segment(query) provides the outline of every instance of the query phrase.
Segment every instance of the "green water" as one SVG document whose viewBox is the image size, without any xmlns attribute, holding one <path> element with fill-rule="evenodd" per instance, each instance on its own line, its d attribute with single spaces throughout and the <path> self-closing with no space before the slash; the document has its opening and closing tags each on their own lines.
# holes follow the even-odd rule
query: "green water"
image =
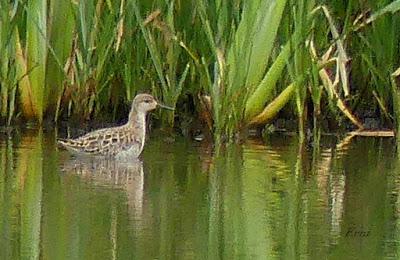
<svg viewBox="0 0 400 260">
<path fill-rule="evenodd" d="M 333 137 L 323 142 L 320 148 L 300 147 L 295 137 L 275 137 L 266 142 L 250 141 L 240 146 L 231 146 L 218 152 L 205 145 L 177 139 L 173 144 L 153 137 L 146 145 L 141 161 L 121 163 L 103 160 L 76 160 L 55 146 L 55 133 L 33 131 L 0 136 L 0 259 L 300 259 L 400 259 L 400 161 L 396 153 L 393 139 L 356 137 L 341 143 Z"/>
</svg>

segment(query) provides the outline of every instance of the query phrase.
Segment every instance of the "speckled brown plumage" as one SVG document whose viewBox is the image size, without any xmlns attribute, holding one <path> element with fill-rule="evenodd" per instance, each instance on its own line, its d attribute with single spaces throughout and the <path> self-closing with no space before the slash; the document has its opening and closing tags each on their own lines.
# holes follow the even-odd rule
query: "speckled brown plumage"
<svg viewBox="0 0 400 260">
<path fill-rule="evenodd" d="M 146 132 L 145 123 L 146 114 L 158 106 L 170 109 L 170 108 L 157 103 L 157 102 L 151 95 L 145 94 L 139 94 L 134 99 L 130 113 L 128 122 L 124 125 L 116 127 L 102 129 L 91 132 L 75 139 L 59 140 L 59 143 L 68 150 L 77 154 L 84 154 L 102 156 L 113 157 L 122 159 L 130 157 L 138 157 L 142 151 L 144 146 Z"/>
</svg>

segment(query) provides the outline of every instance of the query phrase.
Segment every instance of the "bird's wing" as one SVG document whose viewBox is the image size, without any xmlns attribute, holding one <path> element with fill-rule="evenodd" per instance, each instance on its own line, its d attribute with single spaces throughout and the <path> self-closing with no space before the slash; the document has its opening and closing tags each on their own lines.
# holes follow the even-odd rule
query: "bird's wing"
<svg viewBox="0 0 400 260">
<path fill-rule="evenodd" d="M 131 129 L 126 128 L 122 128 L 117 131 L 115 131 L 105 136 L 105 137 L 101 142 L 102 151 L 101 152 L 102 155 L 109 155 L 114 156 L 118 153 L 126 151 L 130 149 L 139 149 L 141 146 L 141 142 L 143 141 L 141 137 L 134 134 Z"/>
<path fill-rule="evenodd" d="M 72 152 L 89 154 L 98 155 L 115 156 L 119 152 L 127 150 L 134 145 L 140 147 L 141 143 L 141 139 L 133 135 L 131 131 L 130 131 L 124 127 L 116 127 L 114 128 L 102 129 L 91 132 L 85 135 L 75 139 L 59 140 L 59 143 Z"/>
</svg>

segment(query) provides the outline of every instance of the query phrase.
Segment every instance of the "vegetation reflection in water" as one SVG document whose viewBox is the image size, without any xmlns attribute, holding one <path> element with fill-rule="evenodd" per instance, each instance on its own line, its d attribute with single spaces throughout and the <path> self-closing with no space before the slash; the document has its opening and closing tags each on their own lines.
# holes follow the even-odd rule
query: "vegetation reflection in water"
<svg viewBox="0 0 400 260">
<path fill-rule="evenodd" d="M 349 143 L 323 145 L 319 150 L 299 146 L 295 137 L 274 137 L 264 144 L 255 141 L 219 149 L 217 156 L 210 148 L 178 140 L 175 144 L 167 144 L 161 140 L 150 140 L 144 151 L 142 162 L 120 163 L 104 160 L 72 160 L 66 152 L 57 150 L 54 133 L 32 132 L 1 138 L 0 173 L 0 229 L 1 259 L 39 258 L 46 259 L 153 259 L 157 258 L 176 259 L 243 259 L 270 258 L 293 259 L 299 257 L 345 259 L 365 259 L 398 258 L 400 238 L 400 191 L 399 162 L 391 139 L 355 138 Z"/>
</svg>

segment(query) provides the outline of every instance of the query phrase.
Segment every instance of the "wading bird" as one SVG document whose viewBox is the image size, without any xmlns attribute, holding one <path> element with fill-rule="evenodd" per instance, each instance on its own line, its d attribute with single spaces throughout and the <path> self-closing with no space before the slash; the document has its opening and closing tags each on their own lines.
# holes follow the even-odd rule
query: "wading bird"
<svg viewBox="0 0 400 260">
<path fill-rule="evenodd" d="M 146 132 L 146 113 L 159 107 L 167 109 L 174 110 L 173 108 L 158 103 L 152 95 L 146 94 L 138 94 L 133 101 L 128 121 L 125 125 L 115 127 L 100 129 L 86 134 L 75 139 L 58 140 L 58 143 L 73 153 L 79 155 L 90 155 L 110 157 L 118 159 L 137 158 L 141 153 L 144 147 Z"/>
</svg>

